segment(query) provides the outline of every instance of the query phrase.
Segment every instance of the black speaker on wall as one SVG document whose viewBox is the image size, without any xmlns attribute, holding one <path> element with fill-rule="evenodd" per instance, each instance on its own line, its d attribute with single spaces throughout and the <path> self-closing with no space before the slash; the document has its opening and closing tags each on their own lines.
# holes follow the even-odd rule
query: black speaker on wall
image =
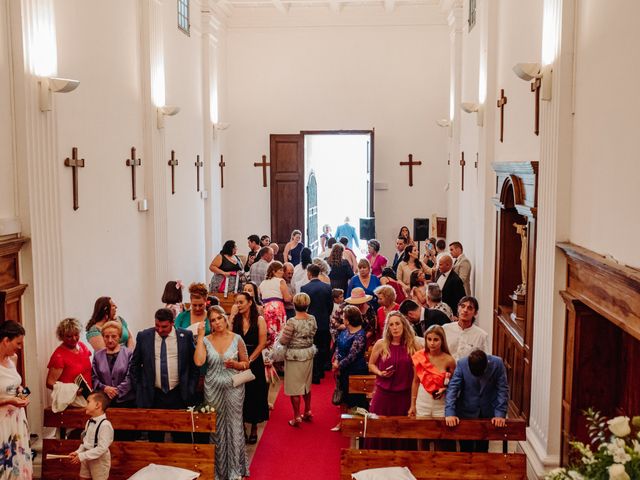
<svg viewBox="0 0 640 480">
<path fill-rule="evenodd" d="M 414 218 L 413 229 L 413 239 L 416 241 L 424 241 L 428 240 L 429 236 L 429 218 Z"/>
<path fill-rule="evenodd" d="M 376 238 L 375 233 L 375 218 L 371 217 L 365 218 L 360 218 L 360 225 L 359 238 L 369 240 Z"/>
</svg>

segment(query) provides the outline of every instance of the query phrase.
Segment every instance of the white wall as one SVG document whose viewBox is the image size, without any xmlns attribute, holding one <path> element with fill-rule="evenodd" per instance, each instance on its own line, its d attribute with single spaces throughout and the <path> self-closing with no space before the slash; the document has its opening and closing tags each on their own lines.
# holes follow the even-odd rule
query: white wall
<svg viewBox="0 0 640 480">
<path fill-rule="evenodd" d="M 447 117 L 448 36 L 443 20 L 426 10 L 406 11 L 389 15 L 356 9 L 354 13 L 346 9 L 338 16 L 315 11 L 313 18 L 295 18 L 295 12 L 262 22 L 231 18 L 228 34 L 227 70 L 228 78 L 228 120 L 231 124 L 227 137 L 223 225 L 225 237 L 235 239 L 244 250 L 244 240 L 250 233 L 265 234 L 270 230 L 269 188 L 262 188 L 261 170 L 251 166 L 263 154 L 269 154 L 269 134 L 297 133 L 302 130 L 375 129 L 375 181 L 388 183 L 388 190 L 375 192 L 375 211 L 377 219 L 377 233 L 383 244 L 383 253 L 393 256 L 394 240 L 401 225 L 411 225 L 413 217 L 430 217 L 433 212 L 446 217 L 446 132 L 435 124 L 435 119 Z M 411 153 L 424 164 L 414 169 L 414 188 L 408 189 L 408 168 L 398 166 Z M 393 25 L 383 25 L 381 18 L 387 22 Z"/>
<path fill-rule="evenodd" d="M 10 89 L 11 72 L 10 67 L 10 41 L 9 37 L 7 3 L 0 1 L 0 160 L 0 206 L 0 220 L 14 217 L 16 213 L 15 196 L 15 159 L 13 147 L 12 118 L 12 101 Z"/>
<path fill-rule="evenodd" d="M 640 269 L 640 253 L 636 240 L 640 233 L 638 207 L 640 203 L 640 190 L 637 185 L 640 174 L 637 140 L 640 129 L 640 96 L 637 91 L 637 79 L 640 75 L 640 68 L 635 51 L 640 40 L 640 33 L 635 27 L 635 22 L 640 16 L 640 3 L 633 0 L 620 0 L 614 9 L 596 0 L 584 0 L 578 3 L 573 174 L 570 241 L 602 254 L 610 254 L 622 263 Z"/>
</svg>

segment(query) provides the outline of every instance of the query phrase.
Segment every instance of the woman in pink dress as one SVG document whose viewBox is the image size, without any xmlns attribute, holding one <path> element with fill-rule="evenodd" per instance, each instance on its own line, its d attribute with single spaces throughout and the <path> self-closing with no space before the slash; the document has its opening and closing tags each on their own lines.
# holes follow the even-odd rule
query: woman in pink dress
<svg viewBox="0 0 640 480">
<path fill-rule="evenodd" d="M 259 289 L 263 304 L 264 317 L 267 328 L 267 345 L 263 352 L 263 356 L 265 363 L 267 381 L 277 381 L 276 374 L 272 364 L 271 357 L 274 343 L 286 322 L 286 314 L 284 304 L 285 301 L 290 302 L 292 297 L 286 284 L 283 278 L 284 271 L 282 262 L 277 261 L 273 261 L 268 268 L 265 280 L 260 284 Z"/>
<path fill-rule="evenodd" d="M 381 246 L 380 242 L 376 239 L 372 239 L 368 241 L 368 254 L 366 257 L 370 264 L 371 268 L 371 273 L 379 278 L 382 274 L 383 269 L 385 268 L 388 262 L 388 259 L 379 253 Z"/>
</svg>

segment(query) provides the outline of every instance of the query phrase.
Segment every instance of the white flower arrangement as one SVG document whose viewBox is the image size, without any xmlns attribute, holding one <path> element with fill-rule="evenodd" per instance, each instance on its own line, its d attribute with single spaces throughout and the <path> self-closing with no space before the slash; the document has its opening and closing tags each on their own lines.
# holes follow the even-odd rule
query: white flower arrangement
<svg viewBox="0 0 640 480">
<path fill-rule="evenodd" d="M 545 475 L 545 480 L 640 480 L 640 416 L 635 417 L 631 420 L 625 416 L 619 416 L 609 420 L 598 412 L 588 408 L 584 413 L 587 418 L 589 435 L 591 441 L 589 446 L 581 442 L 571 442 L 574 463 L 566 468 L 557 468 Z"/>
<path fill-rule="evenodd" d="M 188 411 L 195 413 L 205 413 L 209 414 L 211 413 L 215 413 L 215 408 L 207 404 L 203 404 L 196 406 L 191 406 L 187 408 L 187 412 Z"/>
</svg>

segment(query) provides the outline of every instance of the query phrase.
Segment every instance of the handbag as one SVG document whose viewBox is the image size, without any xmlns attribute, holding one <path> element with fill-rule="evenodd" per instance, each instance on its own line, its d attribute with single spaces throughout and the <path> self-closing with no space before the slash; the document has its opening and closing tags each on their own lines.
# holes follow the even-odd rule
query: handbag
<svg viewBox="0 0 640 480">
<path fill-rule="evenodd" d="M 256 377 L 250 369 L 246 369 L 236 374 L 232 375 L 233 387 L 237 387 L 244 384 L 249 382 L 255 380 Z"/>
<path fill-rule="evenodd" d="M 342 404 L 344 399 L 344 392 L 342 391 L 340 383 L 337 374 L 335 378 L 336 380 L 336 384 L 332 397 L 332 402 L 333 404 L 338 406 Z"/>
</svg>

